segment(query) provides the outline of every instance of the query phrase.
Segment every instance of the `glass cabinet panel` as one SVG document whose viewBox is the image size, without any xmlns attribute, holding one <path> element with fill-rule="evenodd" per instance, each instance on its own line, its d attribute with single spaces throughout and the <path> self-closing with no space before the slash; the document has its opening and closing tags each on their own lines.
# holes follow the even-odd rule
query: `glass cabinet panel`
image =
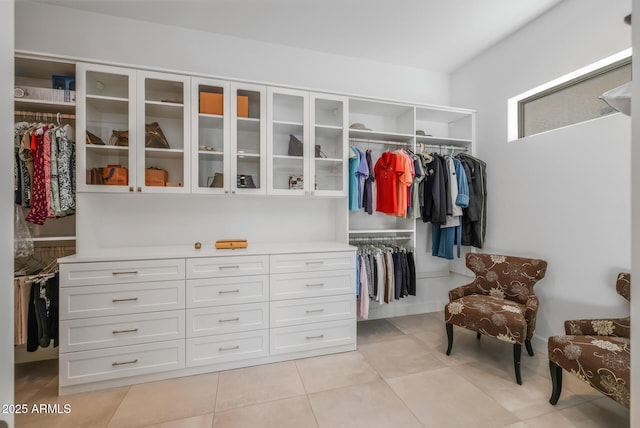
<svg viewBox="0 0 640 428">
<path fill-rule="evenodd" d="M 262 194 L 266 193 L 266 140 L 265 136 L 266 124 L 266 89 L 262 86 L 235 83 L 230 86 L 232 95 L 230 108 L 232 117 L 231 154 L 231 177 L 230 181 L 231 193 L 239 193 Z"/>
<path fill-rule="evenodd" d="M 143 120 L 137 120 L 140 158 L 138 165 L 138 191 L 179 193 L 188 191 L 189 167 L 190 123 L 189 116 L 190 109 L 189 96 L 190 92 L 189 77 L 178 76 L 147 72 L 138 72 L 138 87 L 141 109 L 140 116 Z"/>
<path fill-rule="evenodd" d="M 135 153 L 132 149 L 135 145 L 134 119 L 135 115 L 135 71 L 131 70 L 96 65 L 78 64 L 77 68 L 78 82 L 78 135 L 85 137 L 77 142 L 78 158 L 78 191 L 95 190 L 113 192 L 131 191 L 135 185 Z"/>
</svg>

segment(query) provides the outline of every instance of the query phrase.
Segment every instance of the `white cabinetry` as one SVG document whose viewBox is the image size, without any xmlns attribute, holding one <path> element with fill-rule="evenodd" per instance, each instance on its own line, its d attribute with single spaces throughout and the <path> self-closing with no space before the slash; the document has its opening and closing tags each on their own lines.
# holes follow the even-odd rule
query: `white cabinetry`
<svg viewBox="0 0 640 428">
<path fill-rule="evenodd" d="M 61 259 L 60 320 L 60 393 L 68 393 L 292 359 L 356 349 L 355 284 L 355 259 L 353 248 L 343 244 L 321 245 L 310 244 L 267 246 L 261 250 L 203 254 L 176 250 L 174 258 L 136 260 L 137 252 L 119 261 L 102 261 L 98 256 L 87 260 L 77 257 Z"/>
<path fill-rule="evenodd" d="M 191 110 L 189 77 L 92 64 L 78 63 L 77 67 L 78 83 L 77 167 L 78 175 L 78 191 L 119 192 L 184 193 L 190 190 L 190 115 Z M 149 147 L 145 144 L 147 125 L 158 124 L 169 145 L 168 148 Z M 160 186 L 146 179 L 146 172 L 150 167 L 167 171 L 166 186 Z M 113 170 L 116 177 L 104 173 L 104 169 L 113 166 L 126 169 Z M 117 133 L 121 137 L 118 142 L 112 137 Z"/>
</svg>

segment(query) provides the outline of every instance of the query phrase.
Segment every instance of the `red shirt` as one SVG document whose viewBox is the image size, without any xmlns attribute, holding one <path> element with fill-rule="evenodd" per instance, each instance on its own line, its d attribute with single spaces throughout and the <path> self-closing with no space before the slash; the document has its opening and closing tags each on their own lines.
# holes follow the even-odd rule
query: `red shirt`
<svg viewBox="0 0 640 428">
<path fill-rule="evenodd" d="M 383 153 L 376 163 L 374 169 L 376 184 L 376 211 L 394 215 L 398 210 L 397 199 L 397 182 L 398 176 L 404 172 L 402 163 L 396 154 L 389 151 Z"/>
</svg>

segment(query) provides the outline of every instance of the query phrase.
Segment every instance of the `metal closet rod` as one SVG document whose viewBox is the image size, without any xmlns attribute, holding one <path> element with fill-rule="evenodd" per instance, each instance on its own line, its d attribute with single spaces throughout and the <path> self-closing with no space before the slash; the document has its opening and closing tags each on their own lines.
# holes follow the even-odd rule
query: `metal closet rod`
<svg viewBox="0 0 640 428">
<path fill-rule="evenodd" d="M 417 143 L 418 147 L 427 148 L 445 149 L 449 150 L 453 150 L 468 151 L 468 147 L 463 147 L 448 145 L 441 145 L 429 144 Z"/>
<path fill-rule="evenodd" d="M 403 142 L 393 141 L 383 140 L 367 139 L 353 138 L 349 138 L 350 143 L 351 142 L 356 142 L 373 143 L 378 144 L 393 145 L 404 146 L 411 145 L 411 142 Z"/>
<path fill-rule="evenodd" d="M 27 111 L 19 111 L 18 110 L 14 111 L 14 116 L 29 116 L 47 118 L 52 118 L 52 119 L 56 118 L 63 119 L 71 119 L 75 120 L 76 116 L 72 114 L 52 113 L 37 112 Z"/>
<path fill-rule="evenodd" d="M 350 243 L 351 242 L 362 242 L 383 241 L 390 241 L 409 240 L 413 237 L 409 236 L 380 236 L 378 237 L 355 237 L 349 238 Z"/>
</svg>

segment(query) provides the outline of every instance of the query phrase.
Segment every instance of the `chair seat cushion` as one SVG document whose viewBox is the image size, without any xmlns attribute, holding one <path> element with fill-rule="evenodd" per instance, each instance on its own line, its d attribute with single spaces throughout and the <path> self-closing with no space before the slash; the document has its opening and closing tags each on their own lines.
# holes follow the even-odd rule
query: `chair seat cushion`
<svg viewBox="0 0 640 428">
<path fill-rule="evenodd" d="M 623 405 L 629 408 L 630 390 L 630 338 L 590 335 L 583 336 L 564 335 L 550 337 L 548 341 L 548 358 L 559 366 L 573 374 L 596 389 Z"/>
<path fill-rule="evenodd" d="M 525 343 L 527 324 L 524 316 L 525 310 L 524 305 L 498 297 L 486 295 L 468 295 L 452 301 L 445 306 L 445 318 L 446 322 L 488 335 L 510 343 Z"/>
</svg>

